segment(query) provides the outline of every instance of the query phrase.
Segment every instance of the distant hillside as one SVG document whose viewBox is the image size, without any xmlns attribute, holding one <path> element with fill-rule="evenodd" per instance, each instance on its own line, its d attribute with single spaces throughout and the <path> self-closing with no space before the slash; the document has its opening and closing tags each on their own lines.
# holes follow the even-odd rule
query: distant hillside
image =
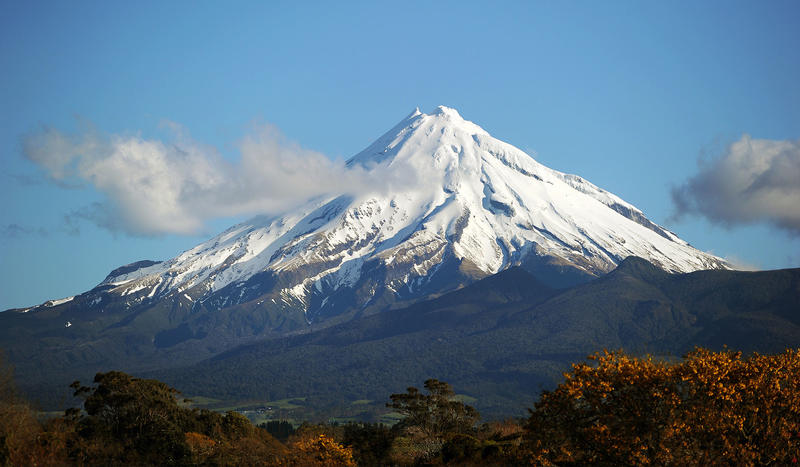
<svg viewBox="0 0 800 467">
<path fill-rule="evenodd" d="M 435 377 L 451 382 L 457 391 L 477 398 L 476 406 L 486 415 L 523 414 L 542 388 L 552 387 L 569 364 L 601 348 L 624 348 L 632 352 L 679 356 L 697 345 L 713 348 L 729 347 L 746 351 L 775 352 L 800 345 L 800 269 L 756 272 L 706 271 L 675 275 L 663 271 L 644 260 L 630 257 L 609 275 L 562 292 L 545 287 L 522 269 L 514 268 L 478 282 L 459 291 L 405 309 L 366 317 L 313 333 L 246 345 L 187 368 L 152 373 L 187 393 L 234 399 L 255 398 L 270 400 L 304 396 L 320 407 L 363 398 L 382 401 L 388 393 L 400 391 L 410 382 Z"/>
</svg>

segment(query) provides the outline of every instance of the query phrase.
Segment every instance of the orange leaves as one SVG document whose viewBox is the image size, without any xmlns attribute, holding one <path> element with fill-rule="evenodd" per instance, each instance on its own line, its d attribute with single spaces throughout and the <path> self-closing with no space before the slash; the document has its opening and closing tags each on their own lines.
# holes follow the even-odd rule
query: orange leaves
<svg viewBox="0 0 800 467">
<path fill-rule="evenodd" d="M 303 437 L 293 443 L 291 447 L 292 453 L 292 458 L 288 464 L 292 465 L 319 466 L 343 466 L 348 467 L 356 465 L 353 456 L 353 452 L 352 448 L 343 446 L 324 434 L 320 434 L 316 436 Z"/>
<path fill-rule="evenodd" d="M 203 459 L 208 457 L 212 454 L 217 443 L 212 439 L 204 434 L 193 432 L 187 432 L 185 435 L 185 441 L 190 450 L 195 458 Z"/>
<path fill-rule="evenodd" d="M 562 462 L 628 464 L 688 464 L 729 463 L 748 465 L 766 463 L 789 463 L 800 447 L 800 438 L 790 436 L 800 430 L 800 351 L 790 350 L 778 355 L 753 355 L 746 357 L 739 352 L 696 349 L 679 362 L 671 363 L 650 357 L 638 358 L 619 352 L 600 352 L 590 357 L 594 364 L 576 364 L 559 387 L 543 394 L 529 420 L 531 446 L 548 446 L 547 458 L 556 463 Z"/>
</svg>

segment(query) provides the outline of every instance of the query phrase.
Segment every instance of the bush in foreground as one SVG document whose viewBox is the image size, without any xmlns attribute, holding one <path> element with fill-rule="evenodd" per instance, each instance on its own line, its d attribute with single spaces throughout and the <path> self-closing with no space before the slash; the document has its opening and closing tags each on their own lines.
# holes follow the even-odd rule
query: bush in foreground
<svg viewBox="0 0 800 467">
<path fill-rule="evenodd" d="M 590 357 L 595 364 L 577 364 L 553 392 L 544 392 L 532 411 L 526 427 L 528 433 L 525 454 L 527 460 L 542 464 L 647 465 L 790 465 L 797 464 L 800 451 L 800 351 L 787 351 L 781 354 L 743 357 L 740 352 L 697 349 L 675 363 L 632 357 L 620 352 L 603 352 Z"/>
</svg>

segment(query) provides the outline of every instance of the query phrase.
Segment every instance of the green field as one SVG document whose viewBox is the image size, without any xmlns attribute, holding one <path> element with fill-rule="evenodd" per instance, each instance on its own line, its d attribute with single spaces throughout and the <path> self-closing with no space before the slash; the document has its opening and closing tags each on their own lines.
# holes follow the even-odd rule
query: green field
<svg viewBox="0 0 800 467">
<path fill-rule="evenodd" d="M 452 399 L 452 400 L 464 403 L 464 404 L 471 405 L 475 404 L 478 400 L 477 398 L 464 394 L 456 394 Z"/>
</svg>

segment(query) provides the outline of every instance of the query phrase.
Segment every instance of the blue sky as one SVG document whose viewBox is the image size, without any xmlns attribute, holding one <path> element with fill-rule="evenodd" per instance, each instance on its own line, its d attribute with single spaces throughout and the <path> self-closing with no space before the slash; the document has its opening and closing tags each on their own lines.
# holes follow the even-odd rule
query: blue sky
<svg viewBox="0 0 800 467">
<path fill-rule="evenodd" d="M 800 267 L 800 231 L 792 198 L 800 187 L 800 52 L 800 3 L 795 1 L 613 2 L 476 2 L 173 2 L 4 2 L 0 7 L 0 186 L 0 309 L 31 305 L 89 290 L 115 267 L 141 259 L 168 259 L 247 215 L 219 212 L 192 233 L 164 233 L 98 226 L 93 205 L 114 206 L 114 192 L 97 186 L 97 180 L 72 176 L 56 180 L 47 165 L 25 153 L 26 144 L 53 130 L 65 135 L 172 142 L 184 138 L 215 149 L 220 158 L 235 164 L 241 140 L 266 123 L 300 146 L 338 161 L 357 153 L 416 107 L 428 112 L 438 104 L 449 105 L 499 138 L 527 151 L 549 167 L 579 175 L 629 201 L 697 247 L 756 268 Z M 743 160 L 775 161 L 762 184 L 776 188 L 758 199 L 732 185 Z M 683 202 L 685 216 L 675 218 L 676 200 Z"/>
</svg>

